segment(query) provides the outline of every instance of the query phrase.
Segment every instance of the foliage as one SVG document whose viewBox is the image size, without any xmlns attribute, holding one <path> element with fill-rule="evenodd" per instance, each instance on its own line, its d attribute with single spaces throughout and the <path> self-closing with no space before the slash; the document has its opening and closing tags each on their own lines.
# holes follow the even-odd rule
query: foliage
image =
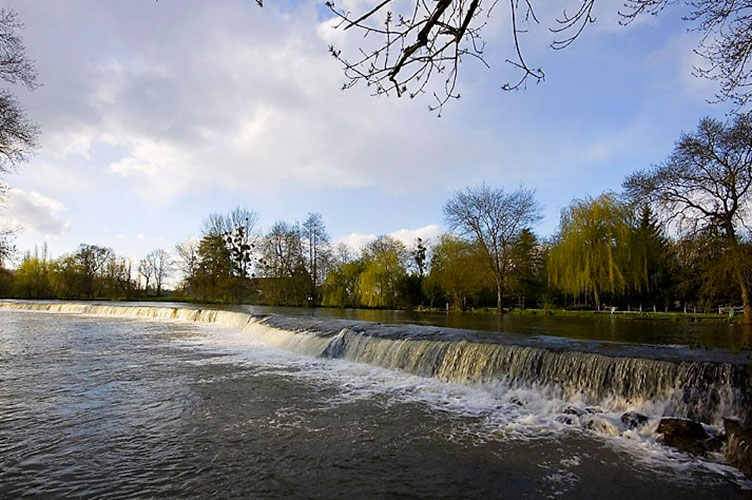
<svg viewBox="0 0 752 500">
<path fill-rule="evenodd" d="M 510 255 L 519 239 L 521 231 L 541 218 L 539 206 L 535 198 L 534 191 L 520 187 L 516 190 L 508 193 L 501 189 L 482 185 L 459 191 L 444 205 L 443 211 L 445 220 L 450 229 L 458 231 L 462 234 L 471 237 L 482 250 L 489 270 L 496 280 L 497 300 L 497 311 L 503 314 L 503 300 L 510 263 Z"/>
<path fill-rule="evenodd" d="M 623 293 L 630 289 L 641 289 L 647 281 L 643 262 L 636 253 L 636 237 L 631 208 L 612 193 L 606 193 L 595 199 L 576 200 L 562 212 L 559 232 L 549 255 L 549 281 L 555 286 L 569 294 L 592 294 L 596 308 L 600 309 L 603 292 L 610 292 L 612 296 Z"/>
<path fill-rule="evenodd" d="M 392 308 L 404 302 L 405 296 L 401 294 L 403 282 L 407 277 L 407 264 L 408 254 L 404 244 L 388 236 L 381 236 L 376 240 L 370 243 L 364 248 L 362 259 L 363 270 L 360 276 L 359 284 L 361 303 L 368 307 L 385 307 Z"/>
<path fill-rule="evenodd" d="M 472 302 L 476 301 L 483 289 L 492 288 L 496 285 L 487 270 L 486 258 L 479 244 L 475 244 L 451 234 L 445 234 L 440 237 L 438 244 L 434 247 L 430 273 L 426 280 L 426 294 L 434 299 L 438 296 L 444 296 L 453 309 L 464 309 L 468 304 L 468 299 Z"/>
<path fill-rule="evenodd" d="M 752 297 L 748 278 L 750 261 L 740 234 L 748 231 L 746 223 L 749 217 L 752 196 L 752 114 L 736 115 L 728 124 L 709 118 L 702 119 L 696 132 L 683 134 L 667 160 L 651 169 L 639 171 L 628 177 L 624 183 L 627 193 L 634 199 L 651 205 L 667 222 L 675 224 L 678 230 L 689 235 L 704 233 L 721 236 L 725 241 L 726 252 L 724 258 L 732 268 L 732 272 L 739 287 L 745 310 L 746 320 L 752 322 Z"/>
</svg>

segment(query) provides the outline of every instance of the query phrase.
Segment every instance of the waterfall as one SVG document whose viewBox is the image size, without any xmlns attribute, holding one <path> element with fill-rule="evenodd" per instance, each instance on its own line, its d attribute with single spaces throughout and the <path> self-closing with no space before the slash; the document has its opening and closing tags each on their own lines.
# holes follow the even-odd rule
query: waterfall
<svg viewBox="0 0 752 500">
<path fill-rule="evenodd" d="M 503 334 L 497 335 L 503 342 L 458 338 L 446 329 L 376 325 L 338 320 L 313 321 L 302 318 L 257 316 L 247 313 L 209 309 L 57 303 L 0 302 L 0 309 L 4 309 L 208 323 L 236 329 L 263 343 L 305 355 L 344 359 L 460 384 L 496 384 L 509 388 L 532 388 L 557 399 L 582 401 L 616 411 L 645 406 L 661 407 L 664 415 L 684 417 L 720 426 L 723 416 L 747 416 L 752 406 L 752 363 L 650 358 L 571 350 L 559 343 L 553 346 L 516 344 Z"/>
</svg>

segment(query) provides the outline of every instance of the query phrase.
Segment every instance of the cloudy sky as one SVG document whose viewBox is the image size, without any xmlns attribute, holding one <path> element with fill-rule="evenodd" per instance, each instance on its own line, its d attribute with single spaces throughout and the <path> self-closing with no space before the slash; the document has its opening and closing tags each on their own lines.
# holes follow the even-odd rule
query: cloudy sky
<svg viewBox="0 0 752 500">
<path fill-rule="evenodd" d="M 370 97 L 367 87 L 340 91 L 344 76 L 326 48 L 333 41 L 348 52 L 363 42 L 358 33 L 335 31 L 318 1 L 269 0 L 261 10 L 251 0 L 191 1 L 182 0 L 58 1 L 4 1 L 19 14 L 29 57 L 35 60 L 43 86 L 33 92 L 14 91 L 43 132 L 37 154 L 8 179 L 10 203 L 1 217 L 24 229 L 16 244 L 23 250 L 46 241 L 53 256 L 73 250 L 81 242 L 110 246 L 119 254 L 137 257 L 200 233 L 201 221 L 211 212 L 225 212 L 238 205 L 259 211 L 264 229 L 277 220 L 303 220 L 309 211 L 321 212 L 333 239 L 358 244 L 378 234 L 392 233 L 406 240 L 441 232 L 441 205 L 459 188 L 484 182 L 511 190 L 520 185 L 535 188 L 546 215 L 536 229 L 542 236 L 555 232 L 560 210 L 574 198 L 619 189 L 625 174 L 664 159 L 682 130 L 692 130 L 703 115 L 723 117 L 725 108 L 708 104 L 714 84 L 691 76 L 697 34 L 686 31 L 680 6 L 625 28 L 618 25 L 618 0 L 599 0 L 596 22 L 568 50 L 555 52 L 546 47 L 553 37 L 544 25 L 572 0 L 538 1 L 552 11 L 539 12 L 543 23 L 523 40 L 529 64 L 544 67 L 547 80 L 522 92 L 504 93 L 499 86 L 516 75 L 505 61 L 511 49 L 505 6 L 500 6 L 486 29 L 488 69 L 470 59 L 461 64 L 460 100 L 450 103 L 440 118 L 427 110 L 431 98 Z M 352 5 L 369 5 L 365 0 L 350 0 Z"/>
</svg>

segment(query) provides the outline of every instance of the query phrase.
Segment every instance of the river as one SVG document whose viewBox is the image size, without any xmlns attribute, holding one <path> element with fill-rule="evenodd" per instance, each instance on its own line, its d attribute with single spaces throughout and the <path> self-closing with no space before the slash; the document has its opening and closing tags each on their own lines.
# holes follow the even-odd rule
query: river
<svg viewBox="0 0 752 500">
<path fill-rule="evenodd" d="M 404 356 L 440 356 L 454 349 L 489 345 L 498 351 L 551 352 L 546 356 L 591 356 L 590 363 L 633 363 L 632 351 L 592 355 L 590 344 L 575 344 L 572 352 L 545 338 L 520 347 L 518 342 L 487 344 L 463 331 L 448 331 L 444 345 L 427 328 L 386 327 L 321 319 L 277 317 L 253 325 L 241 315 L 148 314 L 133 307 L 127 315 L 122 308 L 114 313 L 100 310 L 56 312 L 3 309 L 0 315 L 0 495 L 6 498 L 104 497 L 115 498 L 191 497 L 312 498 L 458 498 L 578 498 L 701 497 L 749 498 L 751 484 L 719 456 L 693 457 L 665 447 L 655 440 L 654 425 L 662 413 L 698 411 L 675 403 L 667 410 L 668 393 L 640 399 L 632 393 L 630 403 L 618 400 L 625 387 L 571 393 L 552 381 L 530 381 L 522 371 L 515 377 L 497 375 L 498 365 L 476 376 L 459 365 L 423 374 L 424 363 L 393 365 L 382 354 L 400 344 Z M 652 417 L 647 427 L 630 431 L 619 424 L 619 415 L 631 405 Z M 707 361 L 708 367 L 747 371 L 742 354 L 728 353 L 729 359 Z M 661 376 L 687 376 L 669 369 L 677 362 L 638 356 L 646 369 L 669 370 Z M 736 395 L 708 414 L 708 419 L 744 403 Z M 569 405 L 589 410 L 579 418 L 565 412 Z M 314 333 L 292 333 L 291 324 Z"/>
</svg>

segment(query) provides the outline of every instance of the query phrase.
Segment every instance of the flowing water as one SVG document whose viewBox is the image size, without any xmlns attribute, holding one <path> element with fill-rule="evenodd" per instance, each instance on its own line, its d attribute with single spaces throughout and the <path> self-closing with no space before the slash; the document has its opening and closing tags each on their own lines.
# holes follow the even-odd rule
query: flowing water
<svg viewBox="0 0 752 500">
<path fill-rule="evenodd" d="M 199 309 L 4 303 L 0 310 L 0 497 L 229 497 L 298 498 L 425 497 L 609 497 L 633 499 L 637 496 L 748 498 L 751 485 L 719 455 L 693 458 L 660 445 L 654 431 L 661 415 L 689 416 L 702 420 L 715 433 L 721 417 L 748 412 L 752 362 L 743 353 L 599 344 L 523 336 L 493 336 L 458 330 L 382 325 L 316 318 L 256 317 L 243 313 Z M 638 410 L 651 417 L 649 424 L 630 430 L 618 419 L 624 410 Z"/>
</svg>

